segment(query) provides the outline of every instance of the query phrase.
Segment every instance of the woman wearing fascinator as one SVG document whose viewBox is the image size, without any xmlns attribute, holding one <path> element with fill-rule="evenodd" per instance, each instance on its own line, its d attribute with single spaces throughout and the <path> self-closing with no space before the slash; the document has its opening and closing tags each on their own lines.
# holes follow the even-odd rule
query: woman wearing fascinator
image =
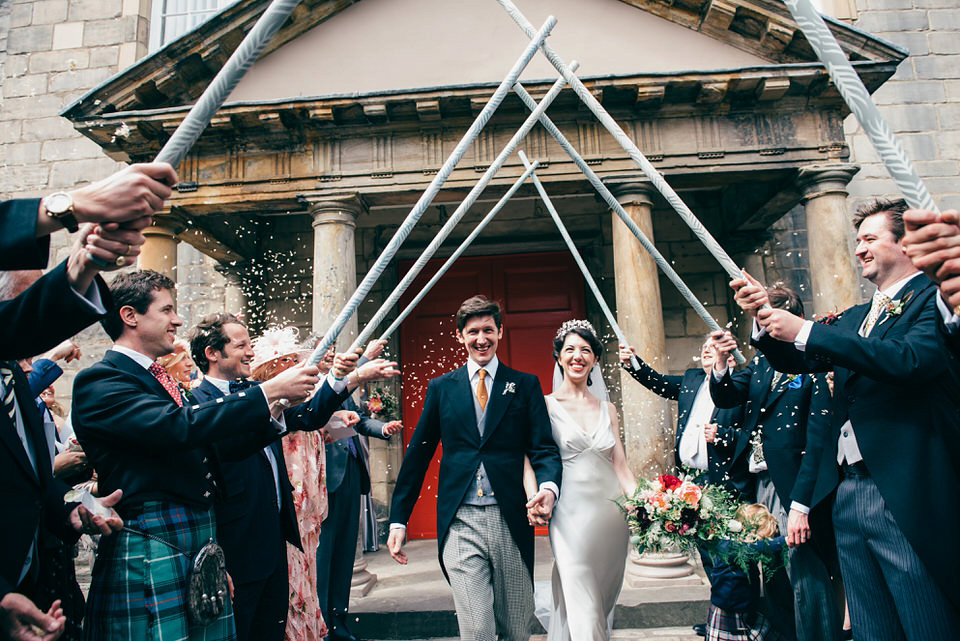
<svg viewBox="0 0 960 641">
<path fill-rule="evenodd" d="M 546 398 L 553 434 L 563 460 L 562 500 L 557 502 L 550 525 L 550 540 L 555 562 L 552 575 L 552 606 L 548 624 L 548 641 L 597 641 L 609 639 L 609 623 L 620 592 L 628 549 L 628 529 L 619 509 L 613 500 L 622 494 L 632 495 L 636 488 L 635 478 L 628 466 L 619 433 L 618 416 L 607 395 L 598 366 L 602 345 L 592 325 L 584 320 L 571 320 L 561 326 L 553 342 L 553 356 L 556 362 L 553 393 Z M 525 486 L 529 484 L 528 494 L 535 490 L 535 483 L 525 474 Z"/>
</svg>

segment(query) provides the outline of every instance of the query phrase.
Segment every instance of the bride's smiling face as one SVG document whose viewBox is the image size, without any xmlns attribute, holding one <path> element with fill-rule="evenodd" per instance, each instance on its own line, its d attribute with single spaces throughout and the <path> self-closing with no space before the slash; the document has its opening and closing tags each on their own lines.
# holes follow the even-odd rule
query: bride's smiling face
<svg viewBox="0 0 960 641">
<path fill-rule="evenodd" d="M 565 339 L 559 355 L 559 363 L 566 377 L 573 381 L 585 379 L 589 376 L 590 371 L 597 361 L 597 357 L 590 345 L 585 339 L 572 331 Z"/>
</svg>

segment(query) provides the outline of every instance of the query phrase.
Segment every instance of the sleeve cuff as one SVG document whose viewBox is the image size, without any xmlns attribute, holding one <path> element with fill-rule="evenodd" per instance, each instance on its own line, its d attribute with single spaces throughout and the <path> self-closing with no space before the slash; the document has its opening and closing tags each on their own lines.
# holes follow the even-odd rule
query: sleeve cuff
<svg viewBox="0 0 960 641">
<path fill-rule="evenodd" d="M 960 327 L 960 315 L 954 313 L 949 308 L 946 302 L 941 295 L 936 295 L 936 301 L 937 307 L 942 317 L 944 324 L 949 328 L 955 328 Z"/>
<path fill-rule="evenodd" d="M 406 525 L 399 523 L 390 523 L 389 530 L 391 531 L 401 529 L 405 531 L 406 529 Z"/>
<path fill-rule="evenodd" d="M 795 510 L 804 514 L 809 514 L 810 508 L 796 501 L 792 501 L 790 507 L 791 511 Z"/>
<path fill-rule="evenodd" d="M 332 371 L 326 375 L 326 380 L 333 391 L 338 394 L 342 393 L 347 387 L 347 380 L 345 376 L 343 379 L 338 379 L 334 377 Z"/>
<path fill-rule="evenodd" d="M 800 351 L 805 351 L 806 346 L 813 326 L 813 321 L 808 320 L 804 322 L 803 326 L 798 333 L 794 341 L 795 348 Z"/>
<path fill-rule="evenodd" d="M 713 380 L 720 382 L 724 378 L 729 368 L 725 365 L 722 370 L 718 370 L 714 369 L 712 370 Z"/>
<path fill-rule="evenodd" d="M 73 290 L 76 296 L 80 298 L 92 310 L 98 314 L 103 315 L 107 312 L 103 304 L 97 281 L 95 278 L 89 288 L 82 294 Z"/>
<path fill-rule="evenodd" d="M 559 499 L 559 488 L 556 483 L 550 481 L 540 483 L 539 488 L 540 491 L 547 489 L 553 492 L 555 497 L 555 500 Z"/>
</svg>

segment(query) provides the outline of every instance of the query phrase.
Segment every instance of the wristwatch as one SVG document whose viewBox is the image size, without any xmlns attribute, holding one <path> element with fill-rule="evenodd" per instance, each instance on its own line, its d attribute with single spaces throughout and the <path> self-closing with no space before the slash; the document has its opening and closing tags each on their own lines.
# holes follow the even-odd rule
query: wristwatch
<svg viewBox="0 0 960 641">
<path fill-rule="evenodd" d="M 47 215 L 59 221 L 64 228 L 71 233 L 77 232 L 79 228 L 78 222 L 74 214 L 74 204 L 71 196 L 65 192 L 56 192 L 44 198 L 43 203 Z"/>
</svg>

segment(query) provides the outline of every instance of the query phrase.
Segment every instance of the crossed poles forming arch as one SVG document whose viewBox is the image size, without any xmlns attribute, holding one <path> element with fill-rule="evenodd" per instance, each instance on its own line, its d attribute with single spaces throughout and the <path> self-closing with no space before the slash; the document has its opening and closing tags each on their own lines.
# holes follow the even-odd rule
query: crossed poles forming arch
<svg viewBox="0 0 960 641">
<path fill-rule="evenodd" d="M 624 210 L 620 204 L 544 112 L 567 84 L 605 127 L 731 277 L 739 278 L 741 270 L 576 75 L 577 62 L 566 65 L 546 40 L 557 21 L 550 15 L 538 31 L 510 0 L 496 0 L 531 40 L 435 177 L 331 325 L 307 362 L 317 364 L 335 341 L 465 153 L 512 88 L 532 112 L 457 209 L 353 343 L 353 350 L 369 339 L 403 293 L 538 120 L 566 152 L 607 204 L 613 209 L 705 323 L 714 331 L 721 328 Z M 809 0 L 783 0 L 911 207 L 937 210 L 933 200 L 818 11 Z M 273 0 L 156 157 L 176 167 L 201 134 L 216 111 L 289 16 L 300 0 Z M 628 342 L 600 292 L 536 174 L 537 162 L 532 163 L 519 151 L 526 170 L 422 290 L 380 337 L 387 338 L 527 179 L 532 180 L 620 343 Z M 519 76 L 539 49 L 561 75 L 538 105 L 518 82 Z M 736 357 L 741 364 L 744 358 L 738 351 Z"/>
</svg>

